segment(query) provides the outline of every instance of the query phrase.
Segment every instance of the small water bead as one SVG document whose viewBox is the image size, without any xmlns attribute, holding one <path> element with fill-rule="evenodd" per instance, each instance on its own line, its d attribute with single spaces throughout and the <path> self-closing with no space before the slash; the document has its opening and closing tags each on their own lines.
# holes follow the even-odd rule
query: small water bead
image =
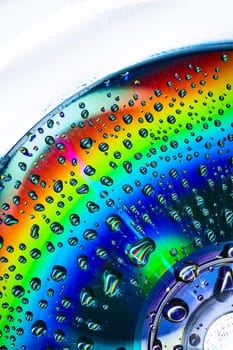
<svg viewBox="0 0 233 350">
<path fill-rule="evenodd" d="M 31 330 L 32 334 L 37 337 L 45 336 L 47 332 L 47 326 L 45 322 L 41 320 L 38 320 L 32 325 Z"/>
<path fill-rule="evenodd" d="M 33 208 L 34 208 L 35 211 L 41 212 L 45 210 L 45 208 L 43 204 L 39 203 L 35 204 Z"/>
<path fill-rule="evenodd" d="M 83 236 L 87 241 L 95 240 L 97 237 L 97 231 L 93 229 L 88 229 L 84 231 Z"/>
<path fill-rule="evenodd" d="M 55 251 L 55 247 L 52 242 L 48 241 L 47 243 L 46 241 L 46 248 L 48 252 L 53 253 Z"/>
<path fill-rule="evenodd" d="M 4 240 L 2 236 L 0 236 L 0 250 L 2 248 L 4 244 Z"/>
<path fill-rule="evenodd" d="M 233 211 L 229 209 L 224 209 L 223 212 L 222 217 L 223 215 L 223 219 L 226 224 L 231 225 L 233 222 Z"/>
<path fill-rule="evenodd" d="M 80 223 L 80 218 L 78 214 L 71 214 L 69 217 L 70 223 L 74 226 L 78 226 Z"/>
<path fill-rule="evenodd" d="M 128 161 L 124 161 L 123 163 L 123 167 L 128 174 L 131 174 L 133 170 L 132 163 Z"/>
<path fill-rule="evenodd" d="M 72 301 L 70 297 L 64 296 L 66 297 L 63 297 L 61 301 L 61 305 L 66 309 L 67 309 L 71 308 L 72 304 Z"/>
<path fill-rule="evenodd" d="M 83 170 L 86 175 L 89 176 L 93 176 L 95 174 L 96 170 L 95 168 L 90 165 L 88 165 L 83 169 L 85 170 Z"/>
<path fill-rule="evenodd" d="M 93 290 L 89 287 L 85 287 L 81 290 L 80 295 L 80 299 L 81 305 L 88 307 L 95 307 L 96 305 L 96 301 L 95 296 Z"/>
<path fill-rule="evenodd" d="M 177 280 L 185 283 L 189 283 L 194 281 L 197 277 L 199 272 L 199 267 L 196 263 L 192 262 L 185 262 L 180 266 L 176 268 L 175 267 L 174 273 L 175 271 L 175 276 Z"/>
<path fill-rule="evenodd" d="M 77 257 L 77 261 L 78 267 L 82 270 L 86 271 L 88 268 L 88 257 L 85 255 L 81 255 Z"/>
<path fill-rule="evenodd" d="M 145 196 L 150 196 L 154 195 L 155 191 L 154 187 L 150 184 L 146 184 L 143 188 L 142 191 Z"/>
<path fill-rule="evenodd" d="M 30 256 L 34 259 L 39 259 L 41 256 L 41 251 L 39 249 L 35 248 L 30 251 Z"/>
<path fill-rule="evenodd" d="M 12 289 L 12 294 L 17 298 L 21 298 L 25 293 L 25 291 L 23 287 L 18 285 L 16 287 L 15 285 Z"/>
<path fill-rule="evenodd" d="M 53 145 L 55 143 L 55 139 L 51 136 L 49 135 L 45 137 L 45 143 L 48 145 Z"/>
<path fill-rule="evenodd" d="M 25 147 L 20 147 L 19 151 L 25 156 L 30 157 L 34 156 L 33 155 L 33 154 L 29 152 L 29 150 Z"/>
<path fill-rule="evenodd" d="M 27 169 L 27 164 L 24 162 L 20 162 L 19 161 L 18 166 L 21 170 L 25 172 Z"/>
<path fill-rule="evenodd" d="M 111 231 L 115 232 L 120 230 L 122 225 L 122 221 L 120 217 L 116 215 L 111 215 L 107 217 L 106 216 L 105 222 L 107 226 Z"/>
<path fill-rule="evenodd" d="M 64 228 L 61 224 L 57 222 L 53 222 L 50 226 L 51 231 L 56 234 L 60 234 L 59 235 L 63 233 L 64 232 Z"/>
<path fill-rule="evenodd" d="M 17 218 L 16 218 L 12 215 L 8 214 L 10 215 L 6 215 L 4 218 L 4 221 L 5 225 L 10 226 L 17 224 L 19 222 Z"/>
<path fill-rule="evenodd" d="M 76 246 L 78 243 L 78 238 L 76 237 L 70 237 L 68 240 L 68 244 L 71 246 Z"/>
<path fill-rule="evenodd" d="M 79 338 L 77 342 L 77 349 L 80 350 L 94 350 L 94 342 L 89 338 L 85 336 L 83 336 Z"/>
<path fill-rule="evenodd" d="M 35 239 L 38 239 L 39 237 L 39 232 L 40 228 L 39 225 L 35 224 L 31 227 L 30 234 L 30 236 Z"/>
<path fill-rule="evenodd" d="M 36 291 L 40 290 L 41 286 L 41 280 L 39 278 L 35 277 L 31 279 L 30 284 L 32 290 Z"/>
<path fill-rule="evenodd" d="M 89 191 L 89 186 L 86 184 L 84 184 L 82 185 L 76 189 L 76 192 L 81 195 L 83 194 L 87 194 Z"/>
<path fill-rule="evenodd" d="M 178 323 L 184 321 L 187 317 L 189 313 L 189 309 L 188 306 L 184 300 L 178 298 L 174 298 L 170 300 L 165 306 L 162 313 L 165 318 L 169 321 L 171 322 Z"/>
<path fill-rule="evenodd" d="M 141 239 L 131 244 L 127 245 L 125 252 L 128 258 L 132 264 L 138 267 L 144 267 L 148 262 L 148 260 L 150 256 L 154 251 L 156 247 L 155 243 L 151 238 L 147 237 L 142 239 Z"/>
<path fill-rule="evenodd" d="M 107 176 L 102 176 L 104 177 L 101 177 L 100 181 L 102 185 L 107 186 L 108 186 L 108 187 L 113 185 L 113 179 L 111 177 Z"/>
<path fill-rule="evenodd" d="M 233 291 L 233 274 L 232 269 L 228 266 L 220 266 L 218 271 L 218 275 L 217 279 L 215 283 L 213 294 L 215 299 L 219 301 L 219 302 L 223 302 L 229 298 L 232 297 Z"/>
<path fill-rule="evenodd" d="M 86 206 L 89 212 L 92 213 L 96 213 L 100 210 L 100 206 L 96 203 L 92 201 L 88 201 L 86 204 Z"/>
<path fill-rule="evenodd" d="M 189 340 L 189 344 L 192 346 L 198 346 L 200 344 L 201 340 L 200 336 L 197 334 L 194 333 L 190 335 Z"/>
<path fill-rule="evenodd" d="M 42 299 L 43 300 L 40 300 L 38 304 L 41 309 L 46 309 L 48 306 L 48 302 L 46 300 Z"/>
<path fill-rule="evenodd" d="M 106 249 L 102 247 L 97 247 L 96 251 L 96 255 L 100 258 L 104 260 L 107 260 L 109 257 L 108 253 Z"/>
<path fill-rule="evenodd" d="M 33 313 L 31 311 L 27 311 L 25 314 L 25 320 L 29 321 L 29 322 L 33 320 Z"/>
<path fill-rule="evenodd" d="M 86 323 L 88 328 L 92 331 L 98 331 L 102 330 L 102 328 L 100 324 L 96 321 L 91 319 L 88 319 Z"/>
<path fill-rule="evenodd" d="M 58 180 L 54 183 L 53 188 L 54 192 L 59 193 L 63 190 L 63 182 L 62 180 Z"/>
<path fill-rule="evenodd" d="M 63 266 L 58 265 L 54 265 L 52 269 L 52 271 L 50 275 L 50 276 L 54 281 L 59 282 L 65 280 L 67 277 L 67 271 L 65 267 Z"/>
<path fill-rule="evenodd" d="M 106 295 L 111 298 L 115 296 L 119 295 L 120 289 L 121 275 L 117 272 L 111 269 L 108 269 L 104 271 L 103 275 L 103 279 L 104 283 L 103 288 L 105 295 Z"/>
<path fill-rule="evenodd" d="M 64 342 L 66 338 L 65 334 L 62 330 L 58 329 L 54 332 L 54 338 L 56 342 L 60 343 Z"/>
</svg>

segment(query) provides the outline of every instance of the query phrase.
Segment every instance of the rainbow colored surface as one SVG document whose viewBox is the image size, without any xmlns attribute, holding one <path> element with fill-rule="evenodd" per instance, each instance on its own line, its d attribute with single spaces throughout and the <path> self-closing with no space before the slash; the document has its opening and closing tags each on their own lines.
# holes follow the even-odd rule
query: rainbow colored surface
<svg viewBox="0 0 233 350">
<path fill-rule="evenodd" d="M 231 47 L 217 46 L 157 58 L 106 79 L 75 95 L 60 105 L 31 130 L 0 162 L 0 242 L 1 246 L 0 271 L 0 349 L 95 350 L 120 350 L 147 349 L 149 304 L 155 306 L 168 282 L 172 284 L 176 277 L 174 273 L 176 265 L 191 258 L 197 265 L 217 255 L 218 246 L 232 240 L 233 211 L 233 154 L 232 150 L 233 132 L 233 52 Z"/>
</svg>

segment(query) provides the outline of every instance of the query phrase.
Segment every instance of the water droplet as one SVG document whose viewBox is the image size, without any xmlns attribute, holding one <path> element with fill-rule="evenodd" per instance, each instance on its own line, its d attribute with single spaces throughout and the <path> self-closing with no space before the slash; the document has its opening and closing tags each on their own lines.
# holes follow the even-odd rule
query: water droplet
<svg viewBox="0 0 233 350">
<path fill-rule="evenodd" d="M 33 335 L 38 337 L 46 335 L 47 331 L 47 327 L 45 322 L 41 320 L 37 320 L 33 325 L 32 324 L 31 331 Z"/>
<path fill-rule="evenodd" d="M 31 311 L 27 311 L 25 314 L 25 319 L 28 321 L 32 321 L 33 319 L 33 313 Z"/>
<path fill-rule="evenodd" d="M 123 166 L 127 173 L 130 173 L 128 174 L 132 173 L 132 163 L 128 161 L 124 161 L 123 164 Z"/>
<path fill-rule="evenodd" d="M 105 295 L 109 296 L 110 297 L 118 296 L 120 292 L 120 287 L 121 275 L 117 272 L 114 271 L 110 269 L 108 269 L 104 271 L 103 276 L 104 284 L 103 288 Z"/>
<path fill-rule="evenodd" d="M 24 162 L 19 162 L 18 164 L 19 168 L 23 171 L 26 171 L 27 169 L 27 164 Z"/>
<path fill-rule="evenodd" d="M 143 188 L 142 190 L 143 194 L 147 196 L 151 196 L 154 195 L 155 191 L 154 187 L 152 185 L 148 184 L 146 184 Z"/>
<path fill-rule="evenodd" d="M 54 281 L 59 282 L 66 279 L 67 277 L 67 271 L 65 267 L 64 266 L 56 265 L 54 267 L 53 265 L 52 271 L 50 275 L 50 276 Z"/>
<path fill-rule="evenodd" d="M 175 273 L 176 279 L 180 281 L 185 283 L 189 283 L 193 281 L 197 278 L 199 271 L 199 267 L 196 263 L 190 262 L 184 262 L 180 267 L 176 268 L 175 269 Z"/>
<path fill-rule="evenodd" d="M 78 244 L 78 238 L 76 237 L 71 237 L 68 239 L 68 243 L 70 246 L 74 246 Z"/>
<path fill-rule="evenodd" d="M 77 263 L 80 269 L 85 271 L 86 270 L 88 269 L 88 259 L 86 255 L 82 255 L 77 258 Z"/>
<path fill-rule="evenodd" d="M 175 221 L 177 222 L 181 222 L 181 217 L 177 211 L 175 210 L 171 210 L 169 213 L 170 217 Z"/>
<path fill-rule="evenodd" d="M 96 255 L 100 258 L 104 260 L 107 260 L 109 258 L 108 253 L 106 249 L 102 247 L 98 247 L 96 250 Z"/>
<path fill-rule="evenodd" d="M 233 257 L 233 244 L 231 243 L 225 245 L 221 254 L 222 257 L 230 258 Z"/>
<path fill-rule="evenodd" d="M 88 176 L 93 176 L 95 174 L 96 170 L 95 168 L 90 165 L 87 165 L 84 169 L 84 173 Z"/>
<path fill-rule="evenodd" d="M 112 186 L 113 184 L 113 180 L 112 178 L 107 176 L 102 176 L 100 180 L 102 185 L 108 186 Z"/>
<path fill-rule="evenodd" d="M 26 147 L 20 147 L 20 152 L 25 156 L 32 157 L 33 155 L 34 154 L 30 153 Z"/>
<path fill-rule="evenodd" d="M 82 185 L 76 189 L 76 192 L 79 194 L 87 194 L 89 192 L 89 188 L 88 185 L 84 184 Z"/>
<path fill-rule="evenodd" d="M 80 145 L 82 149 L 88 149 L 92 148 L 93 142 L 91 138 L 87 137 L 88 138 L 84 138 L 80 140 Z"/>
<path fill-rule="evenodd" d="M 196 346 L 200 344 L 201 339 L 199 335 L 194 333 L 190 335 L 189 340 L 189 344 L 192 346 Z"/>
<path fill-rule="evenodd" d="M 47 243 L 46 241 L 46 248 L 48 252 L 53 253 L 55 250 L 55 248 L 52 242 L 48 241 Z"/>
<path fill-rule="evenodd" d="M 62 330 L 58 329 L 54 332 L 54 338 L 56 342 L 60 343 L 64 342 L 66 338 L 65 334 Z"/>
<path fill-rule="evenodd" d="M 35 277 L 36 278 L 32 278 L 30 282 L 30 287 L 31 285 L 32 290 L 36 291 L 40 290 L 41 286 L 41 280 L 39 278 Z"/>
<path fill-rule="evenodd" d="M 227 222 L 225 223 L 231 225 L 233 222 L 233 211 L 229 209 L 225 209 L 223 212 L 223 216 L 224 222 Z"/>
<path fill-rule="evenodd" d="M 9 214 L 10 215 L 6 215 L 4 218 L 4 223 L 8 226 L 10 226 L 18 223 L 18 219 L 17 219 L 13 216 Z"/>
<path fill-rule="evenodd" d="M 30 256 L 34 259 L 39 259 L 41 256 L 41 251 L 39 249 L 35 248 L 30 251 Z"/>
<path fill-rule="evenodd" d="M 130 244 L 126 247 L 126 251 L 125 252 L 127 256 L 132 264 L 137 266 L 138 267 L 144 267 L 148 262 L 149 257 L 156 247 L 155 242 L 150 238 L 143 238 L 132 244 Z"/>
<path fill-rule="evenodd" d="M 72 305 L 72 303 L 71 298 L 70 298 L 66 296 L 64 297 L 63 297 L 61 301 L 61 305 L 66 309 L 69 309 Z"/>
<path fill-rule="evenodd" d="M 31 174 L 29 178 L 30 182 L 33 184 L 37 185 L 40 181 L 40 176 L 36 174 Z"/>
<path fill-rule="evenodd" d="M 162 350 L 162 346 L 161 342 L 157 339 L 155 341 L 154 339 L 152 350 Z"/>
<path fill-rule="evenodd" d="M 39 225 L 35 224 L 31 227 L 31 229 L 30 234 L 32 238 L 37 239 L 39 238 L 39 229 L 40 229 Z"/>
<path fill-rule="evenodd" d="M 79 215 L 75 214 L 71 214 L 69 218 L 70 222 L 73 226 L 78 226 L 80 223 L 80 219 Z"/>
<path fill-rule="evenodd" d="M 91 229 L 88 229 L 84 231 L 83 236 L 85 239 L 89 241 L 94 240 L 97 238 L 97 232 L 95 230 Z"/>
<path fill-rule="evenodd" d="M 111 215 L 107 217 L 106 216 L 105 222 L 108 227 L 111 231 L 116 232 L 120 230 L 122 223 L 122 221 L 120 217 L 116 215 Z"/>
<path fill-rule="evenodd" d="M 93 290 L 91 288 L 87 287 L 86 287 L 82 289 L 80 293 L 80 301 L 83 306 L 91 307 L 95 307 L 96 305 L 96 301 Z"/>
<path fill-rule="evenodd" d="M 88 201 L 86 204 L 86 206 L 89 212 L 91 213 L 95 213 L 99 211 L 100 210 L 100 206 L 96 203 L 92 201 Z"/>
<path fill-rule="evenodd" d="M 45 208 L 43 204 L 39 203 L 38 203 L 34 205 L 34 210 L 40 212 L 45 210 Z"/>
<path fill-rule="evenodd" d="M 80 350 L 94 350 L 94 345 L 93 341 L 89 338 L 85 336 L 78 338 L 77 347 L 77 349 Z"/>
<path fill-rule="evenodd" d="M 38 198 L 38 197 L 35 191 L 31 190 L 28 192 L 29 197 L 33 200 L 37 200 Z"/>
<path fill-rule="evenodd" d="M 208 170 L 207 166 L 203 165 L 200 165 L 198 169 L 198 171 L 199 175 L 203 177 L 207 175 Z"/>
<path fill-rule="evenodd" d="M 188 305 L 182 300 L 177 298 L 173 298 L 175 299 L 171 299 L 165 306 L 163 310 L 163 315 L 168 321 L 176 323 L 184 321 L 187 318 L 189 311 Z"/>
<path fill-rule="evenodd" d="M 61 224 L 57 222 L 53 222 L 50 226 L 51 231 L 56 234 L 62 234 L 64 232 L 64 228 Z"/>
<path fill-rule="evenodd" d="M 233 291 L 233 274 L 232 269 L 228 266 L 220 266 L 218 271 L 218 275 L 214 288 L 213 294 L 215 299 L 219 301 L 219 302 L 223 302 L 230 297 L 232 297 Z"/>
<path fill-rule="evenodd" d="M 123 122 L 124 120 L 125 124 L 129 124 L 132 123 L 133 119 L 133 116 L 129 114 L 125 114 L 123 117 Z"/>
<path fill-rule="evenodd" d="M 163 107 L 162 103 L 158 102 L 157 101 L 154 105 L 154 107 L 155 111 L 159 112 L 162 111 Z"/>
<path fill-rule="evenodd" d="M 25 293 L 25 291 L 23 287 L 21 286 L 14 286 L 12 289 L 12 294 L 17 298 L 21 298 Z"/>
<path fill-rule="evenodd" d="M 97 322 L 91 319 L 88 319 L 86 323 L 88 328 L 93 331 L 100 331 L 102 329 L 101 325 Z"/>
<path fill-rule="evenodd" d="M 63 182 L 61 180 L 57 180 L 54 184 L 53 186 L 53 190 L 57 193 L 60 193 L 63 189 Z"/>
</svg>

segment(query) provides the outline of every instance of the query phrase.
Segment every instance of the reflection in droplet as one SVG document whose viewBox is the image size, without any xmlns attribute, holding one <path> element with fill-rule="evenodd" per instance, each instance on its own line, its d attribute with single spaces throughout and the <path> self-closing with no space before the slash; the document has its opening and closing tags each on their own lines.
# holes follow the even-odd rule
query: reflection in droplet
<svg viewBox="0 0 233 350">
<path fill-rule="evenodd" d="M 199 269 L 198 265 L 192 262 L 185 262 L 180 266 L 176 268 L 175 269 L 175 273 L 176 279 L 182 282 L 188 283 L 193 281 L 197 278 L 199 270 Z"/>
<path fill-rule="evenodd" d="M 37 321 L 33 324 L 31 328 L 32 334 L 38 337 L 44 336 L 47 332 L 47 327 L 44 321 L 40 320 Z"/>
<path fill-rule="evenodd" d="M 137 241 L 134 243 L 127 246 L 125 251 L 127 256 L 132 264 L 137 266 L 140 267 L 144 267 L 148 262 L 149 257 L 153 251 L 154 251 L 156 246 L 154 242 L 151 238 L 147 237 Z"/>
<path fill-rule="evenodd" d="M 171 322 L 178 323 L 184 321 L 187 317 L 189 313 L 189 310 L 188 306 L 185 301 L 178 298 L 173 298 L 175 299 L 171 299 L 165 306 L 163 310 L 163 315 L 167 320 Z"/>
<path fill-rule="evenodd" d="M 220 266 L 219 268 L 218 275 L 214 288 L 213 294 L 215 299 L 221 302 L 223 302 L 230 297 L 232 297 L 233 291 L 233 274 L 232 269 L 228 266 Z"/>
</svg>

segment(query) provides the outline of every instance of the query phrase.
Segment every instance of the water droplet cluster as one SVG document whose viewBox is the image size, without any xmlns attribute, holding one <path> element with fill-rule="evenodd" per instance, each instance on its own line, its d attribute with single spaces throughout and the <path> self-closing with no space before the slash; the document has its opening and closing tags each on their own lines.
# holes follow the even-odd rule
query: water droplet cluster
<svg viewBox="0 0 233 350">
<path fill-rule="evenodd" d="M 0 344 L 4 349 L 95 350 L 134 350 L 134 344 L 145 343 L 150 329 L 152 333 L 150 350 L 183 350 L 182 339 L 174 337 L 170 343 L 165 339 L 171 328 L 178 331 L 187 322 L 195 307 L 211 297 L 218 303 L 226 305 L 231 295 L 233 276 L 229 265 L 218 266 L 213 273 L 207 269 L 201 268 L 208 258 L 217 259 L 218 255 L 225 259 L 233 258 L 232 239 L 233 211 L 233 155 L 232 151 L 233 131 L 233 52 L 229 47 L 220 50 L 193 52 L 147 63 L 111 77 L 86 91 L 80 92 L 65 101 L 40 122 L 0 161 Z M 161 330 L 155 333 L 156 324 L 148 320 L 160 304 Z M 197 347 L 202 343 L 200 331 L 189 333 L 189 346 Z M 151 299 L 150 309 L 142 320 L 139 316 Z M 178 286 L 179 294 L 171 293 L 174 283 Z M 198 279 L 203 272 L 206 280 L 201 283 Z M 166 301 L 162 308 L 162 297 Z"/>
</svg>

